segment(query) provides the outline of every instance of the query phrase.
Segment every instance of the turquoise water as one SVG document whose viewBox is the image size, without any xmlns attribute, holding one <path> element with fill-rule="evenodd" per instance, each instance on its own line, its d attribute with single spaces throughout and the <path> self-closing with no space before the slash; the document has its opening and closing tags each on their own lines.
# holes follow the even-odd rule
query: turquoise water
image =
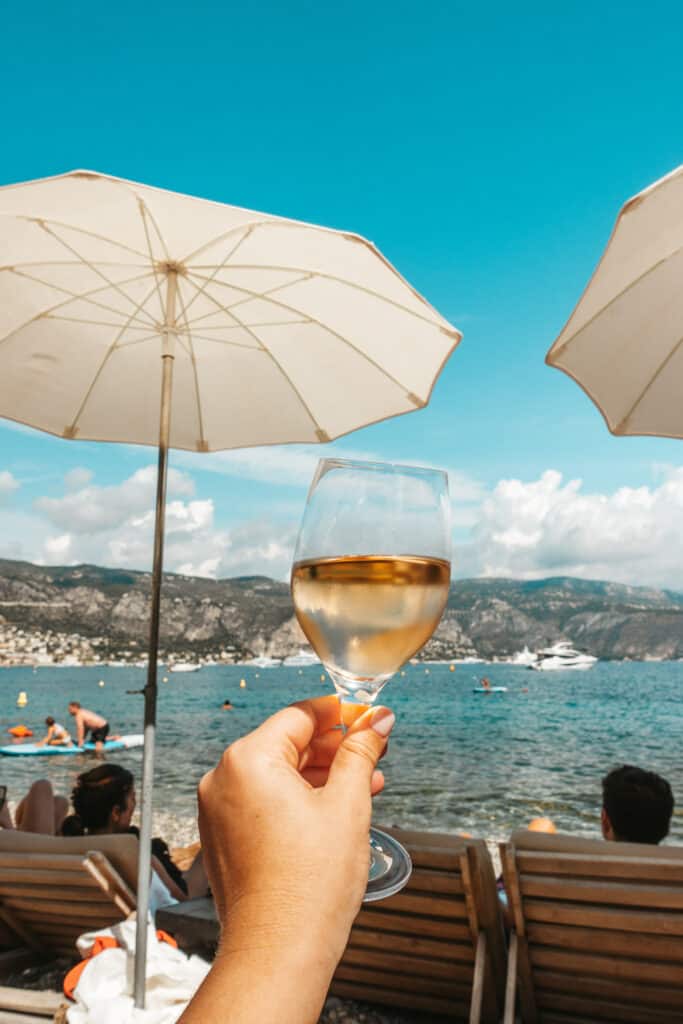
<svg viewBox="0 0 683 1024">
<path fill-rule="evenodd" d="M 536 815 L 548 814 L 562 830 L 598 835 L 601 776 L 615 764 L 629 762 L 658 771 L 669 779 L 680 806 L 674 817 L 671 839 L 683 843 L 683 663 L 603 663 L 587 672 L 539 673 L 507 665 L 458 665 L 453 673 L 447 665 L 410 666 L 386 686 L 382 697 L 397 713 L 397 723 L 383 767 L 387 781 L 385 792 L 375 801 L 375 821 L 501 838 Z M 226 745 L 289 701 L 331 691 L 331 683 L 321 681 L 321 668 L 256 669 L 243 666 L 215 666 L 190 674 L 160 674 L 156 791 L 157 826 L 172 843 L 193 835 L 195 788 L 201 774 L 214 764 Z M 135 668 L 0 669 L 0 730 L 22 721 L 40 734 L 46 713 L 68 724 L 67 703 L 71 698 L 107 716 L 115 732 L 141 732 L 142 698 L 124 692 L 144 685 L 144 672 Z M 8 785 L 10 799 L 16 799 L 35 778 L 49 777 L 58 791 L 68 793 L 76 774 L 97 763 L 92 754 L 65 758 L 0 758 L 0 782 Z M 484 673 L 494 685 L 508 685 L 509 693 L 483 696 L 470 692 Z M 140 778 L 141 749 L 114 755 Z M 15 699 L 21 689 L 28 693 L 29 707 L 18 710 Z M 236 706 L 233 712 L 222 712 L 219 705 L 228 696 Z"/>
</svg>

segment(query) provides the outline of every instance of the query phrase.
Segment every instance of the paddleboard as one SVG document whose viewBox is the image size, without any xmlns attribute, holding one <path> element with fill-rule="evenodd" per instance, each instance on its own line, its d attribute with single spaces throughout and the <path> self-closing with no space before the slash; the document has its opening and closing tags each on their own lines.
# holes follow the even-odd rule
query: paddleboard
<svg viewBox="0 0 683 1024">
<path fill-rule="evenodd" d="M 471 689 L 473 693 L 479 693 L 483 694 L 490 693 L 500 693 L 507 692 L 508 688 L 504 686 L 493 686 L 488 688 L 480 687 Z"/>
<path fill-rule="evenodd" d="M 95 751 L 96 745 L 92 742 L 87 742 L 82 746 L 51 746 L 47 745 L 41 746 L 31 743 L 19 743 L 0 747 L 0 755 L 11 756 L 61 756 L 81 754 Z M 124 735 L 116 740 L 108 740 L 103 745 L 104 752 L 114 752 L 141 746 L 143 745 L 144 739 L 143 734 Z"/>
</svg>

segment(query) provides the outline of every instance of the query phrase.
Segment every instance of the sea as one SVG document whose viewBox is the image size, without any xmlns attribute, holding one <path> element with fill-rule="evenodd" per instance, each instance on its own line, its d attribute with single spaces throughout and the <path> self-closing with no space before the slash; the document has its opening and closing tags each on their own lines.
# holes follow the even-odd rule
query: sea
<svg viewBox="0 0 683 1024">
<path fill-rule="evenodd" d="M 596 838 L 600 834 L 601 778 L 615 765 L 629 763 L 659 772 L 670 781 L 677 802 L 669 842 L 683 843 L 683 662 L 599 662 L 591 670 L 541 673 L 506 664 L 409 664 L 385 686 L 379 701 L 395 710 L 397 721 L 383 765 L 387 785 L 374 804 L 374 823 L 455 833 L 464 832 L 498 841 L 537 816 L 550 816 L 560 830 Z M 154 798 L 155 831 L 173 846 L 196 840 L 196 786 L 203 773 L 216 763 L 224 748 L 276 710 L 293 701 L 333 691 L 321 666 L 261 668 L 238 666 L 206 666 L 194 674 L 159 672 L 158 727 Z M 0 731 L 9 743 L 7 728 L 22 722 L 42 737 L 46 714 L 70 726 L 67 705 L 72 698 L 105 716 L 116 733 L 142 732 L 143 697 L 127 692 L 141 689 L 146 679 L 142 668 L 101 667 L 0 668 Z M 39 758 L 0 757 L 0 783 L 8 786 L 8 799 L 15 803 L 35 779 L 48 777 L 56 791 L 68 796 L 78 773 L 98 764 L 95 754 Z M 142 749 L 110 754 L 110 759 L 127 767 L 141 780 Z M 484 695 L 472 692 L 485 674 L 494 686 L 507 686 L 507 692 Z M 28 695 L 26 708 L 15 706 L 20 690 Z M 220 710 L 226 697 L 235 705 L 232 711 Z"/>
</svg>

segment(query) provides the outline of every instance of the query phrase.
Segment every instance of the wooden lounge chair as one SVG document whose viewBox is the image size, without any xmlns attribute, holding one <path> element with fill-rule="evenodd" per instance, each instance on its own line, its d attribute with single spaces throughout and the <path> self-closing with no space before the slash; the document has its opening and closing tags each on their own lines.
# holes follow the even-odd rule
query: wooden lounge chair
<svg viewBox="0 0 683 1024">
<path fill-rule="evenodd" d="M 131 835 L 114 835 L 67 838 L 48 836 L 12 830 L 0 830 L 0 917 L 27 946 L 39 953 L 76 954 L 75 940 L 81 933 L 109 926 L 127 917 L 136 907 L 135 891 L 139 840 Z"/>
<path fill-rule="evenodd" d="M 485 842 L 441 834 L 387 829 L 410 851 L 414 870 L 408 885 L 399 895 L 363 906 L 354 924 L 346 951 L 335 973 L 330 993 L 338 996 L 439 1014 L 451 1020 L 498 1022 L 502 1014 L 505 959 L 503 932 L 492 865 Z"/>
<path fill-rule="evenodd" d="M 512 923 L 504 1024 L 515 1021 L 515 992 L 518 984 L 522 1021 L 543 1024 L 568 1024 L 572 1022 L 632 1022 L 636 1024 L 672 1024 L 683 1020 L 683 849 L 591 840 L 521 831 L 500 847 Z"/>
</svg>

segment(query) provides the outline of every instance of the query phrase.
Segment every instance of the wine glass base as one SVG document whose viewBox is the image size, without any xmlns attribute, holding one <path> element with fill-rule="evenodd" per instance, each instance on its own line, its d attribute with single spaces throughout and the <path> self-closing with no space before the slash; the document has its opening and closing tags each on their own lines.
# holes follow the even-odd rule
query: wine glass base
<svg viewBox="0 0 683 1024">
<path fill-rule="evenodd" d="M 396 839 L 384 832 L 375 828 L 370 829 L 370 864 L 368 885 L 362 902 L 370 902 L 380 900 L 398 893 L 407 883 L 412 872 L 412 861 L 407 851 Z"/>
</svg>

